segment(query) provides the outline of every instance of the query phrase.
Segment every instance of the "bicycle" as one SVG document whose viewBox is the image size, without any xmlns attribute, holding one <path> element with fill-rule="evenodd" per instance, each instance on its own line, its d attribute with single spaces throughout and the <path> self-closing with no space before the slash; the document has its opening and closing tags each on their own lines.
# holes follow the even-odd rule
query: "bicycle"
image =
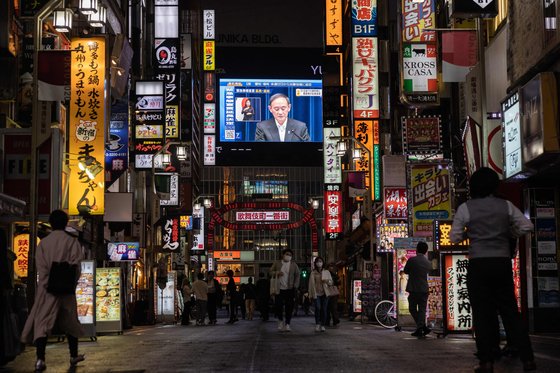
<svg viewBox="0 0 560 373">
<path fill-rule="evenodd" d="M 388 300 L 383 300 L 378 303 L 375 308 L 374 314 L 377 321 L 382 327 L 389 329 L 396 328 L 398 331 L 397 320 L 397 311 L 395 305 L 392 301 Z"/>
</svg>

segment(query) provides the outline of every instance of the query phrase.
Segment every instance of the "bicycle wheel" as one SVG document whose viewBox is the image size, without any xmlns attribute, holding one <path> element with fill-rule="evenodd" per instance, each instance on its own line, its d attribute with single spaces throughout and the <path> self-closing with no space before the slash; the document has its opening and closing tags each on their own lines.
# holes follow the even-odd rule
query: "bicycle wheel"
<svg viewBox="0 0 560 373">
<path fill-rule="evenodd" d="M 375 317 L 377 321 L 382 327 L 387 328 L 395 328 L 397 325 L 396 311 L 393 301 L 385 300 L 380 302 L 376 305 L 375 312 Z"/>
</svg>

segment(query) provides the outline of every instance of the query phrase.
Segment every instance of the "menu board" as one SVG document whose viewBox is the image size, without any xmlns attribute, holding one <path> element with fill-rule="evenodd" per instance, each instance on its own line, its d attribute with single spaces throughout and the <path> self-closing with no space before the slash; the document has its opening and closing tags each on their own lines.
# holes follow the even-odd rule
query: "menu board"
<svg viewBox="0 0 560 373">
<path fill-rule="evenodd" d="M 443 255 L 444 275 L 444 294 L 443 299 L 445 306 L 446 331 L 455 331 L 470 332 L 472 329 L 472 317 L 470 300 L 468 296 L 467 281 L 467 277 L 468 259 L 467 254 L 454 254 L 450 255 Z"/>
<path fill-rule="evenodd" d="M 81 274 L 78 280 L 76 291 L 76 295 L 78 318 L 82 325 L 89 324 L 94 324 L 94 286 L 95 264 L 93 260 L 81 261 Z"/>
<path fill-rule="evenodd" d="M 176 284 L 176 271 L 169 271 L 167 278 L 166 286 L 163 290 L 158 287 L 156 282 L 155 290 L 157 294 L 155 298 L 157 301 L 156 309 L 157 311 L 157 315 L 163 316 L 167 315 L 174 316 L 176 308 L 176 302 L 175 291 L 177 287 Z"/>
<path fill-rule="evenodd" d="M 113 268 L 98 268 L 96 274 L 96 319 L 98 322 L 109 321 L 120 321 L 121 308 L 120 295 L 120 268 L 117 267 Z"/>
</svg>

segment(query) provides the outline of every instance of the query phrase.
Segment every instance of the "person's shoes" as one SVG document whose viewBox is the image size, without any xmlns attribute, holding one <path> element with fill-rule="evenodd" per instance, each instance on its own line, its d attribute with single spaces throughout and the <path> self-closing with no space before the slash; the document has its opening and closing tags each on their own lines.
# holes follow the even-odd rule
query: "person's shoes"
<svg viewBox="0 0 560 373">
<path fill-rule="evenodd" d="M 325 327 L 323 326 L 320 327 L 320 332 L 325 332 Z"/>
<path fill-rule="evenodd" d="M 278 328 L 277 326 L 278 331 L 283 331 L 284 329 L 284 325 L 285 325 L 283 321 L 278 321 Z"/>
<path fill-rule="evenodd" d="M 75 366 L 80 362 L 85 360 L 85 355 L 81 354 L 82 355 L 78 355 L 75 357 L 71 357 L 70 360 L 70 364 L 71 366 Z"/>
<path fill-rule="evenodd" d="M 46 368 L 46 364 L 44 360 L 38 359 L 36 362 L 35 367 L 35 371 L 37 372 L 44 371 Z"/>
<path fill-rule="evenodd" d="M 486 362 L 482 363 L 482 362 L 478 365 L 480 366 L 475 367 L 474 372 L 477 373 L 493 373 L 493 363 L 491 362 Z"/>
<path fill-rule="evenodd" d="M 429 332 L 430 334 L 432 330 L 429 328 L 425 326 L 422 328 L 422 332 L 424 336 L 429 334 Z"/>
<path fill-rule="evenodd" d="M 316 333 L 317 332 L 320 332 L 321 331 L 321 327 L 318 323 L 315 328 Z"/>
<path fill-rule="evenodd" d="M 414 331 L 416 332 L 411 333 L 411 336 L 418 337 L 419 337 L 423 336 L 423 332 L 421 328 L 419 328 Z"/>
<path fill-rule="evenodd" d="M 523 370 L 526 371 L 534 371 L 537 369 L 536 364 L 534 360 L 529 360 L 531 361 L 524 361 L 523 364 Z"/>
<path fill-rule="evenodd" d="M 514 358 L 519 356 L 519 351 L 516 347 L 512 347 L 506 344 L 501 351 L 501 355 L 503 356 L 510 357 Z"/>
<path fill-rule="evenodd" d="M 290 324 L 285 324 L 283 331 L 287 332 L 291 332 L 291 329 Z"/>
</svg>

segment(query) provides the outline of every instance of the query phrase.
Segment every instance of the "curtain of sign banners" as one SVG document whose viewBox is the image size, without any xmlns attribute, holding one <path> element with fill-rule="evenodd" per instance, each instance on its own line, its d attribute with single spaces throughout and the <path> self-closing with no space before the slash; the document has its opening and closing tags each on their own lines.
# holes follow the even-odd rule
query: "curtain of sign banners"
<svg viewBox="0 0 560 373">
<path fill-rule="evenodd" d="M 446 309 L 447 329 L 455 331 L 468 330 L 472 328 L 472 318 L 470 301 L 468 296 L 467 279 L 468 259 L 466 255 L 445 255 L 446 292 L 445 296 L 446 302 Z"/>
<path fill-rule="evenodd" d="M 433 236 L 433 220 L 443 220 L 451 218 L 451 205 L 450 196 L 449 173 L 447 165 L 441 164 L 437 164 L 425 165 L 418 164 L 416 165 L 411 165 L 410 175 L 411 179 L 412 201 L 413 237 L 420 237 Z"/>
<path fill-rule="evenodd" d="M 105 105 L 105 39 L 100 37 L 87 39 L 73 39 L 71 44 L 72 52 L 70 116 L 70 130 L 69 151 L 71 155 L 78 155 L 78 160 L 88 165 L 92 162 L 104 162 L 105 143 L 104 139 Z M 71 216 L 81 213 L 88 213 L 94 215 L 104 214 L 104 191 L 103 182 L 104 172 L 99 172 L 91 181 L 85 170 L 80 170 L 76 164 L 70 164 L 69 212 Z"/>
<path fill-rule="evenodd" d="M 326 43 L 327 46 L 337 46 L 341 45 L 342 39 L 342 8 L 341 4 L 342 0 L 326 0 L 327 17 L 326 28 L 327 28 Z"/>
</svg>

